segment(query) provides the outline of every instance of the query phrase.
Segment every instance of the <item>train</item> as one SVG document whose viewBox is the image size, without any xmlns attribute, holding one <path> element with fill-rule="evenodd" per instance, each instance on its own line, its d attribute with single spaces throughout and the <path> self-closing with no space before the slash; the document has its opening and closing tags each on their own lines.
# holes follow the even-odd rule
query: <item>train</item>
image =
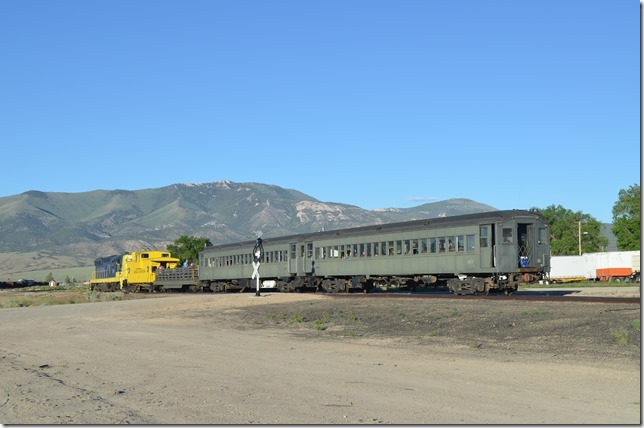
<svg viewBox="0 0 644 428">
<path fill-rule="evenodd" d="M 550 230 L 546 220 L 540 213 L 524 210 L 500 210 L 482 213 L 382 224 L 261 239 L 205 247 L 199 254 L 198 268 L 187 269 L 178 265 L 178 260 L 167 257 L 164 270 L 153 265 L 164 257 L 147 257 L 151 264 L 147 283 L 127 281 L 129 288 L 134 284 L 149 291 L 188 290 L 221 292 L 269 289 L 284 292 L 370 292 L 378 290 L 415 290 L 420 287 L 445 286 L 455 295 L 484 294 L 499 292 L 510 295 L 522 284 L 536 282 L 548 277 L 550 269 Z M 261 242 L 261 255 L 253 254 Z"/>
</svg>

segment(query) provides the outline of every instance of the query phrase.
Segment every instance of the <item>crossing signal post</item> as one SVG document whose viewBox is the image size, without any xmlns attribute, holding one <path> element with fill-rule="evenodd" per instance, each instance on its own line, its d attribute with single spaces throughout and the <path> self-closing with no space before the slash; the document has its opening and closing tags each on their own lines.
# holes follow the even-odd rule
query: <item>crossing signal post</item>
<svg viewBox="0 0 644 428">
<path fill-rule="evenodd" d="M 259 269 L 260 265 L 263 260 L 264 256 L 264 252 L 262 244 L 262 239 L 258 237 L 256 244 L 253 250 L 253 260 L 252 264 L 254 270 L 251 279 L 256 279 L 256 296 L 260 296 L 260 280 Z"/>
</svg>

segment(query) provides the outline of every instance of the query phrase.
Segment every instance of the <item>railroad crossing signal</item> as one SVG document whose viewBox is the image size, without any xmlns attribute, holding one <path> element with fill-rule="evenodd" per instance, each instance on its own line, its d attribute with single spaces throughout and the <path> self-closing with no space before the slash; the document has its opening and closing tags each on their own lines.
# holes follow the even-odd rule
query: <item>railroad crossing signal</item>
<svg viewBox="0 0 644 428">
<path fill-rule="evenodd" d="M 262 243 L 262 239 L 257 237 L 257 242 L 254 248 L 253 253 L 253 260 L 252 265 L 254 270 L 251 279 L 256 279 L 256 296 L 260 296 L 260 280 L 259 269 L 260 265 L 263 260 L 264 253 Z"/>
</svg>

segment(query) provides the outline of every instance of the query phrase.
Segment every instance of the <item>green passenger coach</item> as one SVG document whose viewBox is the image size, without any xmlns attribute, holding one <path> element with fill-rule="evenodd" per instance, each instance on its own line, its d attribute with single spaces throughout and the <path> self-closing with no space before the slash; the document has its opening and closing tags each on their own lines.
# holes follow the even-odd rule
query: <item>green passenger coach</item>
<svg viewBox="0 0 644 428">
<path fill-rule="evenodd" d="M 544 278 L 550 270 L 549 226 L 543 216 L 535 212 L 520 210 L 506 210 L 474 214 L 376 225 L 263 239 L 263 258 L 260 268 L 261 287 L 265 289 L 276 288 L 283 292 L 311 290 L 332 292 L 369 291 L 375 288 L 414 289 L 419 286 L 446 285 L 456 294 L 486 294 L 492 290 L 509 294 L 516 290 L 520 283 L 529 283 Z M 237 243 L 206 247 L 200 254 L 200 268 L 199 279 L 202 287 L 218 291 L 254 288 L 253 271 L 253 251 L 255 240 Z"/>
</svg>

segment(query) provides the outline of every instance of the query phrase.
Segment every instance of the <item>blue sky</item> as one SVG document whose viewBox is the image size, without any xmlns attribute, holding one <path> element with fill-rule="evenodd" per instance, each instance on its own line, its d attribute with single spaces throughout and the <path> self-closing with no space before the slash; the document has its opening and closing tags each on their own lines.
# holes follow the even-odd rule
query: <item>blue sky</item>
<svg viewBox="0 0 644 428">
<path fill-rule="evenodd" d="M 0 51 L 3 57 L 0 72 L 0 138 L 4 151 L 0 197 L 29 191 L 81 192 L 99 189 L 146 189 L 174 184 L 217 181 L 260 182 L 298 190 L 320 200 L 356 205 L 363 208 L 406 207 L 453 198 L 467 198 L 502 209 L 544 207 L 554 204 L 610 222 L 619 190 L 640 183 L 640 3 L 632 0 L 459 1 L 453 0 L 132 0 L 53 1 L 7 0 L 0 3 Z"/>
</svg>

